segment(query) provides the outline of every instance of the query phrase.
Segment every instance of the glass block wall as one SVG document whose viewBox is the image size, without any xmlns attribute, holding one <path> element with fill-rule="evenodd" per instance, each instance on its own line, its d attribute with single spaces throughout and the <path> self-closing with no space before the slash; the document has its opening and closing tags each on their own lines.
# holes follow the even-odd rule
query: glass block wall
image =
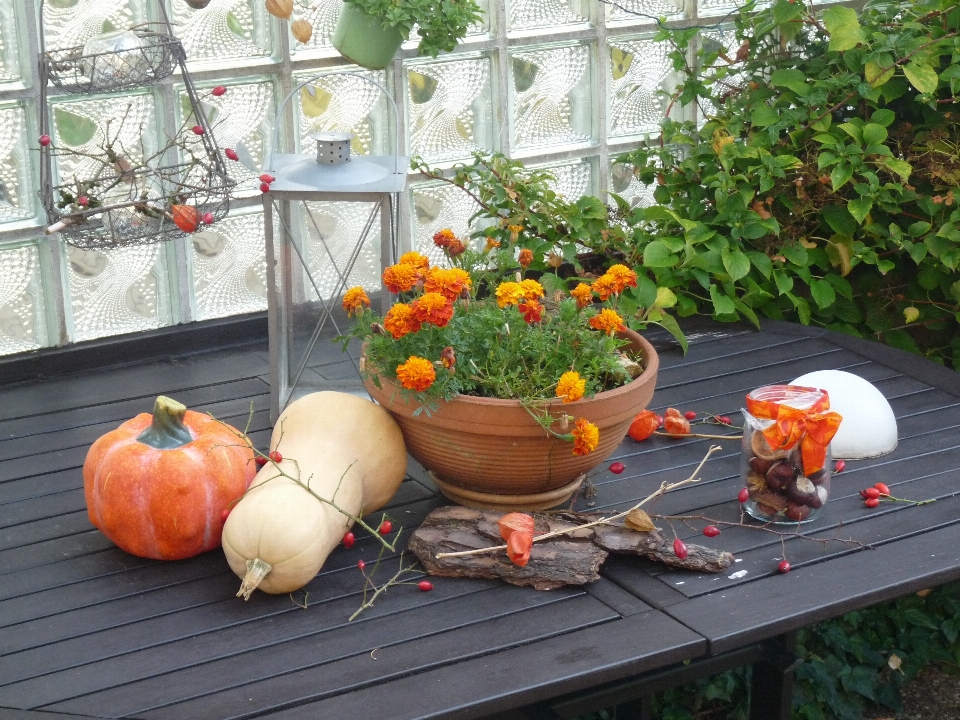
<svg viewBox="0 0 960 720">
<path fill-rule="evenodd" d="M 664 46 L 652 40 L 658 15 L 676 26 L 714 22 L 714 41 L 723 41 L 719 21 L 735 7 L 732 0 L 484 0 L 485 16 L 456 51 L 431 60 L 418 57 L 409 43 L 385 72 L 370 72 L 350 65 L 333 50 L 330 40 L 342 0 L 296 0 L 297 13 L 311 20 L 316 30 L 306 46 L 295 42 L 284 23 L 265 13 L 263 0 L 212 0 L 202 9 L 192 9 L 186 0 L 0 0 L 0 355 L 266 309 L 263 222 L 257 176 L 276 133 L 283 151 L 299 151 L 302 137 L 314 131 L 347 130 L 354 134 L 353 153 L 418 155 L 441 167 L 468 159 L 475 150 L 495 150 L 555 172 L 559 191 L 569 197 L 615 191 L 635 202 L 650 203 L 650 194 L 613 158 L 656 134 L 665 105 L 657 91 L 676 82 Z M 207 103 L 219 145 L 236 149 L 241 161 L 228 164 L 239 183 L 230 217 L 190 237 L 151 246 L 105 251 L 81 251 L 44 232 L 45 223 L 38 198 L 37 112 L 40 95 L 35 67 L 42 40 L 47 49 L 79 45 L 98 33 L 158 19 L 162 1 L 185 48 L 193 81 L 201 89 L 224 83 L 229 92 Z M 50 110 L 57 142 L 78 149 L 96 146 L 112 118 L 127 114 L 124 131 L 142 134 L 128 139 L 146 151 L 160 143 L 165 129 L 180 125 L 185 107 L 182 81 L 176 75 L 160 86 L 95 98 L 50 95 Z M 444 226 L 465 234 L 473 202 L 457 189 L 412 175 L 401 209 L 403 247 L 431 252 L 431 235 Z M 347 244 L 367 215 L 362 208 L 313 203 L 298 221 L 308 246 Z M 334 74 L 345 70 L 364 74 L 387 87 L 400 109 L 398 138 L 388 102 L 374 87 L 353 77 Z M 379 260 L 372 252 L 356 264 L 354 283 L 377 284 Z M 297 92 L 288 117 L 274 118 L 283 98 L 305 80 L 311 81 Z M 61 176 L 78 170 L 65 161 L 58 169 Z"/>
</svg>

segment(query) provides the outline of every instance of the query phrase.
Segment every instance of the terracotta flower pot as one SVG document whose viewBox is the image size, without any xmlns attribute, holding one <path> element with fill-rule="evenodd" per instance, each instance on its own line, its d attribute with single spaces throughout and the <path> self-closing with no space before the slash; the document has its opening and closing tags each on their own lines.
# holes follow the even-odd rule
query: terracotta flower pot
<svg viewBox="0 0 960 720">
<path fill-rule="evenodd" d="M 631 341 L 629 348 L 642 356 L 645 369 L 641 376 L 625 385 L 573 403 L 564 404 L 558 399 L 547 406 L 554 416 L 568 415 L 589 420 L 599 428 L 600 437 L 597 449 L 586 455 L 573 455 L 572 443 L 549 436 L 517 401 L 460 395 L 451 402 L 445 402 L 429 416 L 424 411 L 414 417 L 418 405 L 407 397 L 397 385 L 380 377 L 380 389 L 367 377 L 365 385 L 372 398 L 388 410 L 401 427 L 408 452 L 434 475 L 441 490 L 452 500 L 469 506 L 502 509 L 541 509 L 555 506 L 570 498 L 582 482 L 584 474 L 608 458 L 623 439 L 634 416 L 648 405 L 653 395 L 658 369 L 658 356 L 652 345 L 635 332 L 627 330 L 622 336 Z M 556 421 L 552 428 L 557 432 L 571 432 L 574 420 L 565 429 Z"/>
</svg>

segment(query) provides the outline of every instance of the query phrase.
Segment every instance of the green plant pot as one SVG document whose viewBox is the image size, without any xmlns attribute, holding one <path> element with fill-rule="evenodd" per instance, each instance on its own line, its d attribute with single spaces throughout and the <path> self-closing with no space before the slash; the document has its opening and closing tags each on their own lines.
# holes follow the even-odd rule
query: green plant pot
<svg viewBox="0 0 960 720">
<path fill-rule="evenodd" d="M 370 16 L 357 9 L 348 2 L 343 3 L 333 35 L 332 44 L 344 57 L 365 68 L 379 70 L 387 67 L 400 47 L 404 39 L 402 34 L 397 28 L 384 28 L 379 18 Z"/>
</svg>

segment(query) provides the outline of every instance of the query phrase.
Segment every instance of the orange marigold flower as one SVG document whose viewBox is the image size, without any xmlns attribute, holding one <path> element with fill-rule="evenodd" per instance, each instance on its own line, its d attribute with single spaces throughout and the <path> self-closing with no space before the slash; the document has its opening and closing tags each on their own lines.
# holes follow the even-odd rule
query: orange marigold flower
<svg viewBox="0 0 960 720">
<path fill-rule="evenodd" d="M 438 292 L 451 301 L 457 298 L 465 288 L 470 289 L 472 281 L 468 272 L 460 268 L 447 269 L 434 267 L 429 270 L 424 283 L 424 292 Z"/>
<path fill-rule="evenodd" d="M 592 302 L 593 296 L 593 292 L 590 286 L 581 282 L 574 289 L 570 291 L 570 295 L 577 301 L 577 307 L 581 309 L 586 307 Z"/>
<path fill-rule="evenodd" d="M 421 278 L 420 274 L 415 266 L 408 264 L 399 263 L 388 267 L 384 270 L 382 278 L 385 286 L 391 293 L 406 292 L 414 288 Z"/>
<path fill-rule="evenodd" d="M 526 268 L 533 262 L 534 256 L 532 250 L 525 248 L 520 251 L 518 259 L 519 264 L 524 268 Z"/>
<path fill-rule="evenodd" d="M 422 392 L 428 389 L 437 378 L 433 364 L 427 359 L 412 355 L 407 361 L 396 367 L 397 377 L 404 388 L 418 392 Z"/>
<path fill-rule="evenodd" d="M 579 418 L 576 422 L 575 427 L 572 433 L 574 437 L 574 442 L 573 455 L 586 455 L 593 451 L 597 448 L 599 441 L 599 430 L 597 426 L 583 418 Z"/>
<path fill-rule="evenodd" d="M 615 264 L 606 270 L 605 275 L 610 277 L 613 282 L 614 292 L 619 294 L 627 287 L 637 287 L 638 283 L 636 274 L 633 270 L 622 264 Z"/>
<path fill-rule="evenodd" d="M 429 258 L 415 251 L 411 251 L 403 254 L 398 260 L 398 264 L 405 265 L 411 265 L 417 269 L 421 277 L 426 273 L 430 266 L 429 263 Z"/>
<path fill-rule="evenodd" d="M 501 282 L 496 291 L 497 305 L 502 308 L 512 305 L 516 305 L 526 298 L 524 291 L 520 283 L 509 281 Z"/>
<path fill-rule="evenodd" d="M 525 279 L 519 283 L 523 294 L 523 297 L 528 300 L 535 300 L 545 295 L 545 291 L 542 285 L 538 281 L 530 279 Z"/>
<path fill-rule="evenodd" d="M 420 328 L 420 321 L 416 318 L 413 308 L 409 305 L 402 303 L 396 303 L 390 309 L 384 318 L 383 324 L 385 329 L 391 334 L 394 339 L 399 339 L 412 332 L 417 332 Z"/>
<path fill-rule="evenodd" d="M 497 238 L 488 236 L 486 242 L 485 251 L 488 252 L 496 248 L 499 248 L 501 243 Z"/>
<path fill-rule="evenodd" d="M 446 249 L 447 254 L 451 257 L 456 257 L 466 252 L 466 245 L 458 238 L 454 238 Z"/>
<path fill-rule="evenodd" d="M 440 248 L 447 248 L 456 237 L 455 233 L 450 228 L 444 228 L 433 235 L 433 241 L 435 245 Z"/>
<path fill-rule="evenodd" d="M 597 315 L 590 318 L 589 325 L 593 328 L 612 335 L 615 331 L 624 329 L 623 318 L 617 313 L 609 308 L 605 308 Z"/>
<path fill-rule="evenodd" d="M 445 327 L 452 317 L 454 311 L 452 302 L 443 295 L 436 292 L 426 292 L 411 304 L 416 318 L 419 322 L 432 324 L 441 327 Z"/>
<path fill-rule="evenodd" d="M 598 294 L 602 302 L 608 300 L 611 295 L 616 294 L 616 283 L 613 277 L 605 274 L 595 280 L 592 286 L 592 290 Z"/>
<path fill-rule="evenodd" d="M 445 369 L 452 369 L 456 363 L 456 356 L 454 348 L 452 346 L 448 346 L 441 352 L 440 359 L 442 364 Z"/>
<path fill-rule="evenodd" d="M 511 234 L 511 242 L 516 242 L 518 238 L 519 234 L 523 229 L 523 225 L 508 225 L 508 229 Z"/>
<path fill-rule="evenodd" d="M 359 286 L 355 286 L 346 291 L 342 300 L 342 307 L 350 316 L 355 313 L 359 315 L 362 311 L 364 307 L 370 307 L 371 301 L 363 288 Z"/>
<path fill-rule="evenodd" d="M 579 373 L 575 371 L 568 371 L 561 376 L 558 382 L 556 390 L 556 396 L 563 399 L 564 403 L 574 402 L 582 398 L 585 390 L 586 381 L 580 377 Z"/>
<path fill-rule="evenodd" d="M 533 324 L 542 320 L 544 308 L 542 304 L 535 300 L 526 300 L 519 303 L 518 308 L 524 319 L 529 324 Z"/>
</svg>

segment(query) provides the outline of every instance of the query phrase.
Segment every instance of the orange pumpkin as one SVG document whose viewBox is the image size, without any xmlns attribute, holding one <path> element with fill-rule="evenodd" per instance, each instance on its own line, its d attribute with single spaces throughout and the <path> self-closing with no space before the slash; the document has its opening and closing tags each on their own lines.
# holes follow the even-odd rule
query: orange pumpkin
<svg viewBox="0 0 960 720">
<path fill-rule="evenodd" d="M 141 557 L 168 560 L 187 558 L 219 547 L 225 516 L 246 490 L 256 473 L 253 451 L 244 444 L 242 434 L 206 415 L 188 410 L 175 400 L 161 396 L 156 399 L 153 415 L 143 413 L 96 440 L 88 452 L 83 467 L 84 491 L 90 521 L 123 550 Z"/>
</svg>

